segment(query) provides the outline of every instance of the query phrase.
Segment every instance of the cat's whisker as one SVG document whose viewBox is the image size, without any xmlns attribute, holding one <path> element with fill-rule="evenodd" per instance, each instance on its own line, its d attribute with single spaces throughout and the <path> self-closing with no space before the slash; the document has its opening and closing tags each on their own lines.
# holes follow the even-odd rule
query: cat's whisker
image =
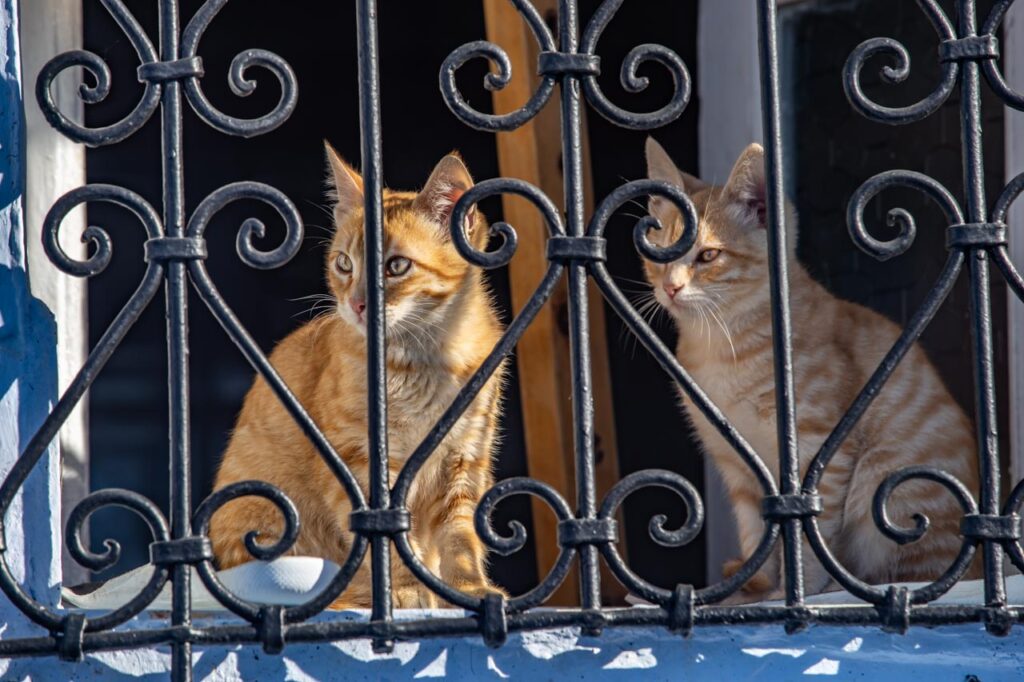
<svg viewBox="0 0 1024 682">
<path fill-rule="evenodd" d="M 709 300 L 709 312 L 721 329 L 730 347 L 734 364 L 737 360 L 737 356 L 731 333 L 723 318 L 721 309 L 713 300 Z"/>
<path fill-rule="evenodd" d="M 333 210 L 321 204 L 308 199 L 306 199 L 306 203 L 314 208 L 318 209 L 324 213 L 333 220 L 334 216 Z"/>
<path fill-rule="evenodd" d="M 651 284 L 647 281 L 634 279 L 619 275 L 612 275 L 613 279 L 617 281 L 629 283 L 643 286 L 650 290 L 653 289 Z"/>
</svg>

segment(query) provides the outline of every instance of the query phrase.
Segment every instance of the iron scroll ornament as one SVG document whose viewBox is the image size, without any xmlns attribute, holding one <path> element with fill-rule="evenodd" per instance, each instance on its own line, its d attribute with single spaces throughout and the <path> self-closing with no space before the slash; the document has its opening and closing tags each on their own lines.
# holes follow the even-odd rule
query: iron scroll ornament
<svg viewBox="0 0 1024 682">
<path fill-rule="evenodd" d="M 886 53 L 896 58 L 882 77 L 896 84 L 909 75 L 909 53 L 889 38 L 867 41 L 851 55 L 844 81 L 853 107 L 871 119 L 896 125 L 927 117 L 961 86 L 966 186 L 962 206 L 927 176 L 898 171 L 870 179 L 851 202 L 850 227 L 855 243 L 877 257 L 894 257 L 911 247 L 916 225 L 907 211 L 889 213 L 900 235 L 889 243 L 873 238 L 863 223 L 863 208 L 878 192 L 894 184 L 911 185 L 936 201 L 946 211 L 949 257 L 932 291 L 802 476 L 797 469 L 784 252 L 776 3 L 757 2 L 768 169 L 767 193 L 781 469 L 776 477 L 631 306 L 606 269 L 603 234 L 610 218 L 627 200 L 654 193 L 677 206 L 685 228 L 677 243 L 661 247 L 648 238 L 658 222 L 643 218 L 633 232 L 640 255 L 658 263 L 679 258 L 693 246 L 697 217 L 687 195 L 663 183 L 629 182 L 606 198 L 589 221 L 583 215 L 579 112 L 584 101 L 616 125 L 648 130 L 676 119 L 690 100 L 690 79 L 685 64 L 667 48 L 642 44 L 628 54 L 620 75 L 627 92 L 644 89 L 640 66 L 651 61 L 665 69 L 675 84 L 669 103 L 654 112 L 630 113 L 613 104 L 600 92 L 598 42 L 624 2 L 605 0 L 581 32 L 576 2 L 561 0 L 558 31 L 552 32 L 528 0 L 511 0 L 540 47 L 539 87 L 519 110 L 495 116 L 474 111 L 455 87 L 455 73 L 468 59 L 486 58 L 497 68 L 484 85 L 497 90 L 511 79 L 508 55 L 497 45 L 481 41 L 457 48 L 440 68 L 441 95 L 456 117 L 475 129 L 510 130 L 527 123 L 560 90 L 567 203 L 563 212 L 536 188 L 511 178 L 483 181 L 456 204 L 454 225 L 484 196 L 515 192 L 535 204 L 549 228 L 545 277 L 493 351 L 406 463 L 393 486 L 377 471 L 368 496 L 224 301 L 206 268 L 204 231 L 216 212 L 232 200 L 256 200 L 271 205 L 286 226 L 283 242 L 268 251 L 256 245 L 264 225 L 247 219 L 238 231 L 238 256 L 251 268 L 279 267 L 294 255 L 303 234 L 298 212 L 284 195 L 260 183 L 233 183 L 211 193 L 186 220 L 180 157 L 182 99 L 207 124 L 230 135 L 254 136 L 284 124 L 297 102 L 296 78 L 283 59 L 262 50 L 247 50 L 233 60 L 227 77 L 234 94 L 244 97 L 254 86 L 248 71 L 263 67 L 278 81 L 282 96 L 270 112 L 250 120 L 228 117 L 208 103 L 199 84 L 205 75 L 198 49 L 203 34 L 228 0 L 207 0 L 179 36 L 176 0 L 161 0 L 160 42 L 154 45 L 120 0 L 101 0 L 139 55 L 140 100 L 124 120 L 93 130 L 76 124 L 58 110 L 50 93 L 54 77 L 72 67 L 83 67 L 95 82 L 79 91 L 86 103 L 101 101 L 110 92 L 110 69 L 97 54 L 79 50 L 52 59 L 37 81 L 36 96 L 49 123 L 72 139 L 90 145 L 112 144 L 129 137 L 161 109 L 165 149 L 163 215 L 128 189 L 96 184 L 75 190 L 54 204 L 44 230 L 47 254 L 63 271 L 88 278 L 109 265 L 113 239 L 104 229 L 90 226 L 82 236 L 93 243 L 92 255 L 78 262 L 62 252 L 55 234 L 70 208 L 91 201 L 114 202 L 132 213 L 147 232 L 142 281 L 0 487 L 0 510 L 5 511 L 68 415 L 161 286 L 168 288 L 168 340 L 172 405 L 172 506 L 167 518 L 149 501 L 127 491 L 98 491 L 74 510 L 65 536 L 72 554 L 88 566 L 108 566 L 118 558 L 115 545 L 95 554 L 81 544 L 82 523 L 94 510 L 114 504 L 143 517 L 153 534 L 154 575 L 140 593 L 118 610 L 89 617 L 39 604 L 22 590 L 0 551 L 0 587 L 18 608 L 47 631 L 47 636 L 0 640 L 0 656 L 56 654 L 70 660 L 99 649 L 170 644 L 174 679 L 191 678 L 191 644 L 259 643 L 270 653 L 293 643 L 370 637 L 382 649 L 397 639 L 476 633 L 498 646 L 510 632 L 562 625 L 582 626 L 589 634 L 611 626 L 660 625 L 685 634 L 698 625 L 743 621 L 786 624 L 791 631 L 810 623 L 875 624 L 898 631 L 914 623 L 981 621 L 994 633 L 1005 633 L 1021 614 L 1007 607 L 1000 559 L 1003 551 L 1024 570 L 1019 515 L 1024 486 L 1018 485 L 999 509 L 999 470 L 994 434 L 991 320 L 987 318 L 988 262 L 994 262 L 1017 295 L 1024 298 L 1024 280 L 1007 257 L 1007 209 L 1024 189 L 1024 175 L 1012 180 L 989 212 L 981 188 L 979 83 L 983 77 L 1010 107 L 1022 108 L 1022 96 L 1009 89 L 998 70 L 998 44 L 993 37 L 1012 2 L 998 1 L 978 32 L 973 0 L 959 0 L 956 27 L 932 0 L 918 2 L 938 35 L 942 74 L 934 93 L 910 107 L 888 109 L 868 99 L 859 84 L 867 59 Z M 483 384 L 505 358 L 564 273 L 569 278 L 577 491 L 575 505 L 541 482 L 525 478 L 499 482 L 482 500 L 474 519 L 478 534 L 496 552 L 521 549 L 526 528 L 513 522 L 506 536 L 490 528 L 490 513 L 508 495 L 540 496 L 559 518 L 560 551 L 554 567 L 531 592 L 510 598 L 465 596 L 433 576 L 414 555 L 408 542 L 405 504 L 417 472 Z M 982 480 L 979 498 L 946 473 L 928 468 L 895 472 L 876 494 L 874 510 L 879 531 L 906 542 L 928 531 L 923 517 L 912 529 L 897 528 L 886 517 L 886 498 L 911 477 L 937 481 L 955 496 L 964 512 L 962 552 L 941 578 L 914 591 L 865 586 L 835 561 L 817 529 L 817 484 L 833 455 L 966 269 L 970 278 Z M 355 539 L 342 570 L 324 591 L 305 604 L 287 608 L 250 603 L 227 591 L 216 578 L 206 535 L 211 517 L 224 503 L 243 495 L 258 495 L 274 503 L 284 519 L 284 537 L 266 547 L 250 535 L 247 545 L 254 558 L 272 558 L 290 550 L 301 520 L 287 496 L 268 485 L 249 481 L 211 495 L 192 512 L 188 496 L 187 297 L 190 285 L 314 445 L 352 501 Z M 650 520 L 654 541 L 677 546 L 692 542 L 703 523 L 703 505 L 691 482 L 666 471 L 642 471 L 624 478 L 599 503 L 593 477 L 592 414 L 586 334 L 587 278 L 592 278 L 612 308 L 727 440 L 758 482 L 765 497 L 765 530 L 754 553 L 733 577 L 699 590 L 680 584 L 670 590 L 650 584 L 631 569 L 615 547 L 615 511 L 627 496 L 649 486 L 665 487 L 677 494 L 686 517 L 680 528 L 668 529 L 662 516 Z M 381 187 L 380 110 L 375 0 L 356 0 L 364 175 L 368 189 Z M 425 621 L 392 619 L 387 564 L 393 542 L 400 558 L 429 589 L 469 613 Z M 307 621 L 338 596 L 369 553 L 374 564 L 374 608 L 369 621 Z M 862 606 L 808 608 L 804 602 L 800 548 L 804 538 L 835 580 L 865 601 Z M 731 606 L 720 604 L 758 570 L 781 543 L 786 575 L 785 605 Z M 929 603 L 953 586 L 980 547 L 985 565 L 986 605 L 939 608 Z M 190 621 L 188 567 L 194 565 L 204 585 L 243 623 L 197 627 Z M 170 623 L 141 635 L 110 629 L 142 610 L 169 581 L 175 591 Z M 515 228 L 500 222 L 493 227 L 502 242 L 492 251 L 476 250 L 457 229 L 451 236 L 463 258 L 480 267 L 499 267 L 515 256 Z M 632 593 L 657 605 L 647 609 L 604 609 L 599 601 L 597 563 L 601 558 Z M 580 564 L 583 608 L 552 612 L 533 611 L 560 585 L 573 561 Z M 368 262 L 379 271 L 380 196 L 367 191 Z M 383 287 L 377 279 L 367 303 L 379 323 Z M 382 357 L 383 337 L 370 330 L 371 361 Z M 386 398 L 371 416 L 377 438 L 386 417 Z M 372 391 L 380 388 L 384 374 L 371 364 Z"/>
</svg>

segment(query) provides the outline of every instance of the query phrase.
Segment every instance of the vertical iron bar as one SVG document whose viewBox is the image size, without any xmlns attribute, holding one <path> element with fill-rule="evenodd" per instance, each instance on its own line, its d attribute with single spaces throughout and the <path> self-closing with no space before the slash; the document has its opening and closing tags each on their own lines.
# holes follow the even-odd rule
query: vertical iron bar
<svg viewBox="0 0 1024 682">
<path fill-rule="evenodd" d="M 982 514 L 999 515 L 1000 493 L 999 461 L 988 254 L 983 248 L 974 248 L 968 252 L 968 267 L 971 292 L 971 334 L 975 357 L 974 373 L 976 416 L 980 471 L 980 510 Z M 963 60 L 961 64 L 961 134 L 966 215 L 967 222 L 982 223 L 987 220 L 987 204 L 985 196 L 981 120 L 980 67 L 976 60 Z M 1006 599 L 1002 562 L 1002 548 L 996 541 L 983 540 L 985 603 L 990 606 L 1005 606 Z M 975 0 L 962 0 L 958 4 L 959 13 L 960 37 L 974 37 L 977 29 Z"/>
<path fill-rule="evenodd" d="M 171 533 L 173 540 L 191 536 L 190 467 L 190 437 L 188 317 L 187 306 L 188 288 L 186 265 L 178 260 L 167 264 L 166 285 L 169 390 L 170 506 Z M 164 84 L 161 113 L 162 137 L 164 227 L 169 237 L 183 237 L 185 228 L 181 130 L 182 116 L 180 82 L 171 80 Z M 180 563 L 173 567 L 172 625 L 188 627 L 191 623 L 191 601 L 190 570 L 188 564 Z M 177 0 L 163 0 L 160 5 L 160 48 L 162 61 L 170 62 L 179 59 L 179 33 Z M 192 678 L 190 641 L 178 641 L 172 644 L 172 679 L 178 682 L 189 682 Z"/>
<path fill-rule="evenodd" d="M 771 294 L 773 347 L 779 463 L 780 491 L 785 496 L 799 493 L 799 468 L 794 394 L 785 219 L 780 98 L 777 40 L 777 8 L 774 0 L 759 0 L 758 7 L 760 72 L 762 93 L 762 111 L 765 141 L 766 187 L 766 212 Z M 804 594 L 800 525 L 800 519 L 789 519 L 782 523 L 786 598 L 788 606 L 803 604 Z"/>
<path fill-rule="evenodd" d="M 367 343 L 369 498 L 371 509 L 385 510 L 389 504 L 389 470 L 388 466 L 384 282 L 382 265 L 383 253 L 382 165 L 377 20 L 377 0 L 359 0 L 357 26 L 361 144 L 365 210 L 365 258 L 367 293 Z M 372 578 L 372 620 L 389 622 L 392 617 L 390 558 L 390 541 L 386 536 L 376 535 L 371 538 Z M 374 640 L 374 650 L 385 651 L 391 649 L 392 641 Z"/>
<path fill-rule="evenodd" d="M 575 469 L 578 519 L 594 519 L 596 514 L 594 443 L 594 422 L 589 333 L 587 274 L 585 263 L 577 261 L 568 265 L 568 291 L 574 433 Z M 563 175 L 567 231 L 570 236 L 579 237 L 585 235 L 581 127 L 581 92 L 579 80 L 575 75 L 567 74 L 561 80 L 561 119 Z M 583 545 L 579 547 L 581 607 L 586 610 L 600 608 L 600 578 L 597 548 L 592 545 Z M 563 53 L 576 53 L 578 49 L 578 13 L 575 0 L 561 0 L 559 14 L 560 48 Z"/>
</svg>

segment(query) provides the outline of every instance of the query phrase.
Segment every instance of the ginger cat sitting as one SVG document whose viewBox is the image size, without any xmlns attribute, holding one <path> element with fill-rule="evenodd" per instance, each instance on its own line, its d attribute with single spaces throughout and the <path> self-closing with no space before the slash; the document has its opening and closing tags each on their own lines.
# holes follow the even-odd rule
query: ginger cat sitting
<svg viewBox="0 0 1024 682">
<path fill-rule="evenodd" d="M 700 215 L 696 244 L 684 257 L 666 265 L 644 262 L 655 300 L 675 319 L 679 332 L 676 357 L 778 477 L 778 458 L 765 207 L 764 152 L 754 143 L 740 155 L 724 187 L 712 186 L 678 170 L 660 144 L 647 139 L 648 176 L 685 189 Z M 912 514 L 925 513 L 932 525 L 920 540 L 901 546 L 880 533 L 872 518 L 873 496 L 885 477 L 913 465 L 932 465 L 957 477 L 970 491 L 978 491 L 976 448 L 971 424 L 920 347 L 915 343 L 828 465 L 819 484 L 824 511 L 818 518 L 820 531 L 835 557 L 857 577 L 870 583 L 934 580 L 951 565 L 960 548 L 959 522 L 964 513 L 950 493 L 936 483 L 913 479 L 896 488 L 886 507 L 896 526 L 913 528 Z M 800 476 L 901 332 L 895 324 L 865 307 L 839 299 L 813 280 L 795 257 L 795 217 L 789 213 L 788 262 Z M 744 560 L 754 552 L 764 532 L 760 506 L 763 492 L 750 470 L 710 423 L 684 396 L 684 404 L 704 448 L 724 480 L 735 513 Z M 744 587 L 748 599 L 781 596 L 782 577 L 778 549 Z M 663 198 L 652 198 L 649 209 L 664 227 L 651 238 L 662 245 L 677 242 L 683 230 L 678 210 Z M 805 540 L 803 550 L 806 593 L 824 592 L 831 579 Z M 733 575 L 742 561 L 727 561 L 723 573 Z M 975 561 L 969 576 L 976 575 L 981 561 Z"/>
<path fill-rule="evenodd" d="M 460 257 L 451 241 L 449 225 L 452 206 L 474 183 L 458 155 L 442 158 L 420 193 L 384 190 L 384 207 L 387 349 L 388 430 L 391 484 L 408 457 L 498 341 L 502 329 L 482 273 Z M 326 278 L 336 302 L 336 313 L 315 319 L 289 335 L 275 348 L 270 361 L 368 493 L 366 301 L 364 254 L 363 186 L 361 177 L 326 144 L 330 182 L 338 200 L 334 209 L 335 232 L 326 260 Z M 412 516 L 411 543 L 420 560 L 452 587 L 476 595 L 499 591 L 486 578 L 485 549 L 474 530 L 473 514 L 480 497 L 492 484 L 492 461 L 504 373 L 501 368 L 490 379 L 418 474 L 407 501 Z M 215 490 L 249 478 L 269 482 L 284 491 L 298 507 L 301 522 L 299 538 L 289 553 L 322 557 L 340 564 L 346 560 L 353 539 L 349 526 L 350 500 L 310 442 L 303 435 L 262 378 L 257 378 L 245 401 L 215 480 Z M 259 530 L 262 545 L 281 537 L 281 514 L 266 500 L 248 496 L 228 503 L 211 521 L 210 535 L 221 570 L 252 560 L 242 541 L 250 530 Z M 393 603 L 401 608 L 436 607 L 439 600 L 410 573 L 392 549 Z M 370 554 L 332 608 L 369 608 L 371 599 Z M 467 219 L 466 232 L 478 248 L 485 246 L 489 229 L 483 216 L 474 209 Z"/>
</svg>

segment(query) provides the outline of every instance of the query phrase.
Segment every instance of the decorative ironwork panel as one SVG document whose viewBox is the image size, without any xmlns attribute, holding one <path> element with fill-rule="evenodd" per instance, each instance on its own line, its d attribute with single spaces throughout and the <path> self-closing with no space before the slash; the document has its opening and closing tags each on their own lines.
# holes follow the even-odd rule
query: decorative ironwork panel
<svg viewBox="0 0 1024 682">
<path fill-rule="evenodd" d="M 855 245 L 876 258 L 889 259 L 911 247 L 917 225 L 907 210 L 891 209 L 888 220 L 900 233 L 889 241 L 873 237 L 863 217 L 866 204 L 885 189 L 901 185 L 922 192 L 944 210 L 949 260 L 928 296 L 801 477 L 798 455 L 786 253 L 776 3 L 757 2 L 767 171 L 767 212 L 779 467 L 778 479 L 627 300 L 606 269 L 604 231 L 611 216 L 632 199 L 658 194 L 680 210 L 684 229 L 676 244 L 657 247 L 647 233 L 661 227 L 653 216 L 638 221 L 633 237 L 640 256 L 662 264 L 682 257 L 696 240 L 698 215 L 684 190 L 648 179 L 625 183 L 604 199 L 590 218 L 583 212 L 581 110 L 587 105 L 616 125 L 645 131 L 679 117 L 692 95 L 689 69 L 675 53 L 660 45 L 637 45 L 620 66 L 624 89 L 637 93 L 648 85 L 638 67 L 651 61 L 667 71 L 676 86 L 669 102 L 656 111 L 634 113 L 610 101 L 599 87 L 599 42 L 624 0 L 607 0 L 583 23 L 574 0 L 562 0 L 555 33 L 528 0 L 511 0 L 540 47 L 538 88 L 519 109 L 502 115 L 475 111 L 456 86 L 456 72 L 471 59 L 486 59 L 494 69 L 483 85 L 493 91 L 510 83 L 510 60 L 500 46 L 482 40 L 456 48 L 440 67 L 440 92 L 455 116 L 476 130 L 505 131 L 517 129 L 557 97 L 561 112 L 566 206 L 559 208 L 535 186 L 504 177 L 482 181 L 461 197 L 452 211 L 452 240 L 462 257 L 479 268 L 498 268 L 514 257 L 518 243 L 513 225 L 495 223 L 496 249 L 477 250 L 460 228 L 473 205 L 487 197 L 515 193 L 533 204 L 548 224 L 547 272 L 493 350 L 407 461 L 391 488 L 388 481 L 381 133 L 376 0 L 356 0 L 368 280 L 369 494 L 365 495 L 346 465 L 231 310 L 206 267 L 205 229 L 214 215 L 233 201 L 256 200 L 273 207 L 287 228 L 281 245 L 264 251 L 253 243 L 266 226 L 251 218 L 238 229 L 237 252 L 244 264 L 259 269 L 280 267 L 298 252 L 304 230 L 294 204 L 277 189 L 254 181 L 229 183 L 204 198 L 190 217 L 184 214 L 182 123 L 186 103 L 202 121 L 225 134 L 250 137 L 285 124 L 297 101 L 296 77 L 282 57 L 262 50 L 245 50 L 230 63 L 229 84 L 239 97 L 252 93 L 251 67 L 267 68 L 280 84 L 281 98 L 271 112 L 253 120 L 226 116 L 204 97 L 200 40 L 227 0 L 208 0 L 182 29 L 176 0 L 160 0 L 159 40 L 155 45 L 121 0 L 100 0 L 138 53 L 142 94 L 133 111 L 114 125 L 91 129 L 73 122 L 58 109 L 51 94 L 52 80 L 70 67 L 83 67 L 96 81 L 80 90 L 85 103 L 100 102 L 110 91 L 111 73 L 99 54 L 78 50 L 54 58 L 40 74 L 36 96 L 51 125 L 72 139 L 90 145 L 114 145 L 135 133 L 158 111 L 161 118 L 163 193 L 161 211 L 127 187 L 91 183 L 57 200 L 44 225 L 46 253 L 62 271 L 82 278 L 97 275 L 110 263 L 112 239 L 101 227 L 88 227 L 83 236 L 94 248 L 84 261 L 67 256 L 57 238 L 63 218 L 76 206 L 105 201 L 127 208 L 146 231 L 145 272 L 134 294 L 91 351 L 85 364 L 0 487 L 0 511 L 4 513 L 68 415 L 161 287 L 166 294 L 171 471 L 169 519 L 148 499 L 127 490 L 100 490 L 81 501 L 69 518 L 65 541 L 76 560 L 95 571 L 116 563 L 120 548 L 111 540 L 100 554 L 82 544 L 83 523 L 98 509 L 119 505 L 142 517 L 151 531 L 152 578 L 122 607 L 94 617 L 39 604 L 19 586 L 0 550 L 0 589 L 49 635 L 0 641 L 2 656 L 56 655 L 71 660 L 99 650 L 170 644 L 174 679 L 190 679 L 192 646 L 258 643 L 273 654 L 291 643 L 369 637 L 380 650 L 401 639 L 478 633 L 489 645 L 500 646 L 510 632 L 576 624 L 593 634 L 614 626 L 662 626 L 685 635 L 697 627 L 726 623 L 781 623 L 792 633 L 810 624 L 873 624 L 899 632 L 912 625 L 977 621 L 1004 635 L 1021 614 L 1006 604 L 1003 555 L 1024 570 L 1020 517 L 1024 485 L 1017 485 L 1001 508 L 989 291 L 992 263 L 1022 299 L 1024 282 L 1007 255 L 1006 211 L 1024 189 L 1024 174 L 1011 180 L 990 209 L 982 189 L 980 91 L 985 81 L 1009 107 L 1024 109 L 1024 95 L 1011 90 L 1000 73 L 997 31 L 1012 0 L 997 2 L 989 17 L 977 17 L 974 0 L 959 0 L 953 20 L 932 0 L 918 0 L 922 13 L 935 29 L 942 76 L 929 96 L 910 106 L 891 108 L 872 101 L 861 86 L 861 73 L 871 56 L 889 56 L 881 78 L 896 85 L 910 74 L 909 54 L 893 38 L 869 38 L 851 54 L 843 76 L 847 97 L 859 114 L 895 126 L 928 117 L 959 87 L 965 201 L 962 207 L 945 187 L 921 173 L 895 169 L 866 180 L 848 205 L 849 230 Z M 523 595 L 478 597 L 461 592 L 434 575 L 413 553 L 406 502 L 417 473 L 532 322 L 564 272 L 568 274 L 576 489 L 572 502 L 541 481 L 520 477 L 499 482 L 483 497 L 475 514 L 476 531 L 491 551 L 510 554 L 525 546 L 526 529 L 514 522 L 507 536 L 492 530 L 489 517 L 500 499 L 529 494 L 547 503 L 558 519 L 560 555 L 537 586 Z M 886 501 L 894 489 L 910 479 L 934 480 L 953 494 L 963 511 L 961 552 L 940 578 L 920 588 L 881 588 L 859 581 L 833 554 L 820 533 L 818 482 L 841 445 L 965 270 L 970 286 L 977 431 L 982 480 L 979 499 L 952 475 L 925 465 L 896 472 L 881 486 L 873 500 L 876 524 L 900 544 L 919 538 L 928 528 L 921 516 L 915 528 L 897 528 L 887 516 Z M 244 482 L 217 491 L 194 508 L 190 496 L 188 322 L 190 289 L 203 302 L 315 447 L 351 500 L 354 542 L 347 560 L 325 590 L 301 606 L 255 605 L 232 592 L 217 579 L 207 533 L 212 515 L 233 498 L 259 495 L 275 505 L 284 519 L 284 536 L 270 547 L 245 539 L 254 559 L 278 558 L 295 543 L 301 519 L 291 499 L 268 483 Z M 595 493 L 587 280 L 592 277 L 610 306 L 738 454 L 762 489 L 765 531 L 755 552 L 733 576 L 715 585 L 661 589 L 638 576 L 616 549 L 616 512 L 627 496 L 654 485 L 675 492 L 687 515 L 680 528 L 666 528 L 664 516 L 651 519 L 650 534 L 661 545 L 681 546 L 693 541 L 703 525 L 703 505 L 695 486 L 677 474 L 651 469 L 626 476 L 600 501 Z M 426 620 L 394 620 L 389 565 L 392 547 L 423 585 L 469 614 Z M 363 561 L 372 562 L 372 613 L 367 621 L 308 621 L 339 597 Z M 832 577 L 865 604 L 840 608 L 805 604 L 802 563 L 805 540 Z M 780 546 L 784 564 L 784 605 L 723 605 Z M 962 576 L 979 548 L 984 560 L 985 605 L 930 605 Z M 241 622 L 195 627 L 190 613 L 190 565 L 208 590 Z M 652 608 L 603 609 L 599 589 L 601 560 L 632 593 L 654 604 Z M 140 632 L 115 629 L 150 604 L 169 581 L 173 587 L 173 604 L 167 624 Z M 580 608 L 538 612 L 575 563 L 580 566 Z"/>
</svg>

